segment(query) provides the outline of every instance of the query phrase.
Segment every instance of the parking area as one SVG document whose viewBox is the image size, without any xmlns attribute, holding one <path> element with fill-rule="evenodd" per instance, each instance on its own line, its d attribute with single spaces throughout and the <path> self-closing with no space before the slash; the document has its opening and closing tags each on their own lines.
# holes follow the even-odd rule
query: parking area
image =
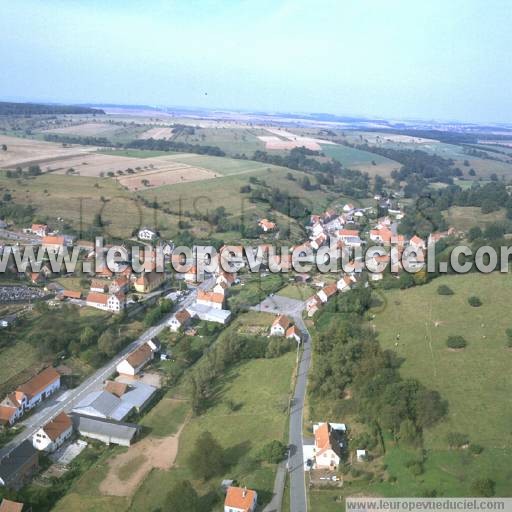
<svg viewBox="0 0 512 512">
<path fill-rule="evenodd" d="M 251 308 L 256 311 L 278 314 L 283 314 L 295 317 L 296 316 L 300 316 L 304 307 L 304 303 L 303 301 L 277 295 L 270 295 L 259 304 Z"/>
</svg>

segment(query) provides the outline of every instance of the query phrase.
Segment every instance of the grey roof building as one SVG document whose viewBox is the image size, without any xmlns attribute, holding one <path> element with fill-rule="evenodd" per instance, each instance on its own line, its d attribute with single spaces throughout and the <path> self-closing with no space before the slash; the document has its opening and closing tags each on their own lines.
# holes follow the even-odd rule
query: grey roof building
<svg viewBox="0 0 512 512">
<path fill-rule="evenodd" d="M 82 436 L 98 440 L 107 444 L 115 444 L 123 446 L 130 446 L 133 440 L 139 432 L 140 427 L 136 424 L 119 422 L 110 420 L 73 414 L 72 416 L 74 427 Z"/>
<path fill-rule="evenodd" d="M 21 488 L 38 469 L 39 465 L 38 451 L 33 446 L 31 440 L 26 440 L 12 450 L 6 455 L 1 458 L 0 463 L 0 485 L 17 489 Z"/>
<path fill-rule="evenodd" d="M 106 391 L 95 391 L 86 396 L 74 407 L 72 412 L 88 416 L 106 419 L 112 417 L 112 415 L 121 404 L 121 399 Z"/>
</svg>

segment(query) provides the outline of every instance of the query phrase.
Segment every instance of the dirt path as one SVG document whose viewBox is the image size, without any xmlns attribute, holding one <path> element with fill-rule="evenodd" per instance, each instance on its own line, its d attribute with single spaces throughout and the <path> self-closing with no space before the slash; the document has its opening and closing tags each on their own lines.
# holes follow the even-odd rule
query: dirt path
<svg viewBox="0 0 512 512">
<path fill-rule="evenodd" d="M 173 467 L 177 455 L 180 435 L 189 418 L 187 418 L 176 434 L 163 438 L 147 437 L 130 447 L 128 451 L 117 456 L 109 461 L 110 470 L 98 489 L 103 495 L 120 496 L 132 496 L 137 488 L 143 481 L 148 473 L 154 468 L 167 470 Z"/>
</svg>

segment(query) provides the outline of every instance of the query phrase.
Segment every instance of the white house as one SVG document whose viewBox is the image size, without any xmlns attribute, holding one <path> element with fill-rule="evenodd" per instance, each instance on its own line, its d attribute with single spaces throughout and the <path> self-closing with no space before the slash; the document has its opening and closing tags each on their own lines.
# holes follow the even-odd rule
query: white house
<svg viewBox="0 0 512 512">
<path fill-rule="evenodd" d="M 284 315 L 279 315 L 272 324 L 270 331 L 270 336 L 285 336 L 287 330 L 291 323 L 288 317 Z"/>
<path fill-rule="evenodd" d="M 20 386 L 13 392 L 6 396 L 0 405 L 15 408 L 17 412 L 14 415 L 16 419 L 23 415 L 26 411 L 31 409 L 50 396 L 60 388 L 60 375 L 53 367 L 48 367 L 27 382 Z"/>
<path fill-rule="evenodd" d="M 332 296 L 336 294 L 337 290 L 337 286 L 335 282 L 326 286 L 319 291 L 317 295 L 323 303 L 326 303 Z"/>
<path fill-rule="evenodd" d="M 149 241 L 153 241 L 156 237 L 157 236 L 156 232 L 148 228 L 143 228 L 138 231 L 138 235 L 137 235 L 140 240 Z"/>
<path fill-rule="evenodd" d="M 284 336 L 288 339 L 293 339 L 298 343 L 302 342 L 301 341 L 301 334 L 297 327 L 295 325 L 291 325 L 286 331 L 286 335 Z"/>
<path fill-rule="evenodd" d="M 409 241 L 409 245 L 419 252 L 419 251 L 423 251 L 427 248 L 426 247 L 425 241 L 415 234 Z"/>
<path fill-rule="evenodd" d="M 336 285 L 338 290 L 342 292 L 345 292 L 350 290 L 351 288 L 353 283 L 355 282 L 355 278 L 344 275 L 341 279 L 337 281 Z"/>
<path fill-rule="evenodd" d="M 117 365 L 116 369 L 119 374 L 126 375 L 135 376 L 147 363 L 153 359 L 154 354 L 149 345 L 145 343 L 138 348 L 133 352 L 125 359 Z"/>
<path fill-rule="evenodd" d="M 224 512 L 255 512 L 257 505 L 257 492 L 246 488 L 230 486 L 227 490 L 224 506 Z"/>
<path fill-rule="evenodd" d="M 52 452 L 59 448 L 65 441 L 71 437 L 73 430 L 72 422 L 69 416 L 63 412 L 62 412 L 41 428 L 33 435 L 32 439 L 33 445 L 36 449 L 41 451 Z"/>
<path fill-rule="evenodd" d="M 368 455 L 368 454 L 367 450 L 363 449 L 357 449 L 356 452 L 356 457 L 357 461 L 365 461 Z"/>
<path fill-rule="evenodd" d="M 177 332 L 178 330 L 186 328 L 191 319 L 192 318 L 190 314 L 186 309 L 182 309 L 175 313 L 171 318 L 169 322 L 170 330 L 173 332 Z"/>
<path fill-rule="evenodd" d="M 120 312 L 125 306 L 125 297 L 123 293 L 119 292 L 114 294 L 110 294 L 95 292 L 90 292 L 87 296 L 86 301 L 86 305 L 92 307 L 99 309 L 116 313 Z"/>
<path fill-rule="evenodd" d="M 199 290 L 197 294 L 196 304 L 207 306 L 215 309 L 223 309 L 224 302 L 225 298 L 224 294 L 209 291 Z"/>
<path fill-rule="evenodd" d="M 339 465 L 342 453 L 343 443 L 342 437 L 344 430 L 344 424 L 335 425 L 337 428 L 332 424 L 326 422 L 324 423 L 315 424 L 313 428 L 315 440 L 314 445 L 315 468 L 322 469 L 335 470 Z"/>
</svg>

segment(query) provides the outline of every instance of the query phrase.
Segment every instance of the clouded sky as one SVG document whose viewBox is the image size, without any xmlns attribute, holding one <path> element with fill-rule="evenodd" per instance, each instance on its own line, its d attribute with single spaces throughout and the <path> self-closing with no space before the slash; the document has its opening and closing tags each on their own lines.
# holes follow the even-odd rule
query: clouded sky
<svg viewBox="0 0 512 512">
<path fill-rule="evenodd" d="M 0 99 L 93 103 L 123 103 L 280 111 L 320 112 L 401 118 L 512 122 L 512 58 L 512 3 L 508 0 L 315 0 L 217 0 L 26 0 L 20 1 L 0 0 Z"/>
</svg>

